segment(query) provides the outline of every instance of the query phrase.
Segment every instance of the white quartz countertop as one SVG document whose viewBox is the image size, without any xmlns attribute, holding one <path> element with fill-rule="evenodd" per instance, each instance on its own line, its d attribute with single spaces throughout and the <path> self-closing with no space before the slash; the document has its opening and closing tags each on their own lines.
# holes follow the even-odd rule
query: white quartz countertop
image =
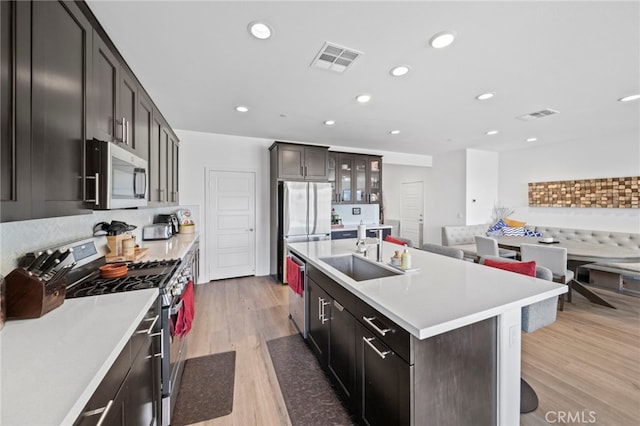
<svg viewBox="0 0 640 426">
<path fill-rule="evenodd" d="M 0 425 L 69 425 L 73 423 L 127 343 L 132 334 L 158 296 L 158 289 L 143 290 L 80 298 L 68 299 L 58 308 L 38 319 L 8 321 L 0 334 Z"/>
<path fill-rule="evenodd" d="M 178 234 L 167 240 L 139 241 L 139 247 L 149 249 L 142 261 L 148 261 L 170 259 L 182 259 L 192 246 L 199 236 L 199 233 L 194 233 L 190 234 Z"/>
<path fill-rule="evenodd" d="M 355 239 L 293 243 L 288 247 L 354 294 L 391 319 L 420 340 L 492 317 L 509 310 L 528 305 L 567 292 L 567 286 L 440 255 L 412 248 L 408 249 L 412 257 L 412 267 L 421 270 L 400 275 L 358 282 L 319 259 L 326 257 L 354 253 Z M 394 251 L 403 247 L 383 241 L 383 260 L 388 263 Z M 370 256 L 375 256 L 376 249 L 369 250 Z"/>
</svg>

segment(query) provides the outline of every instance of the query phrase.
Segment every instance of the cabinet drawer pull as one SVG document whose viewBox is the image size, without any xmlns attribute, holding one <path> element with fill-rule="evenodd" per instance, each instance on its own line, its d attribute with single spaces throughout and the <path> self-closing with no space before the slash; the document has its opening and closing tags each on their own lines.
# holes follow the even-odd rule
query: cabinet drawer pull
<svg viewBox="0 0 640 426">
<path fill-rule="evenodd" d="M 90 417 L 98 414 L 102 414 L 101 415 L 96 424 L 96 426 L 101 426 L 103 423 L 105 418 L 112 406 L 115 400 L 111 399 L 106 405 L 106 406 L 101 408 L 89 411 L 82 413 L 82 417 Z"/>
<path fill-rule="evenodd" d="M 325 308 L 326 306 L 330 305 L 330 302 L 326 302 L 324 298 L 319 298 L 320 306 L 320 312 L 321 312 L 320 316 L 321 324 L 324 324 L 330 320 L 326 317 Z"/>
<path fill-rule="evenodd" d="M 333 303 L 336 308 L 341 312 L 343 312 L 344 308 L 340 303 L 335 300 L 334 299 Z"/>
<path fill-rule="evenodd" d="M 374 344 L 370 342 L 376 339 L 375 337 L 369 338 L 363 337 L 364 342 L 365 342 L 383 359 L 385 359 L 388 354 L 394 353 L 390 350 L 382 352 L 376 348 Z"/>
<path fill-rule="evenodd" d="M 135 334 L 146 334 L 150 335 L 156 323 L 159 318 L 159 315 L 156 315 L 155 318 L 151 319 L 152 318 L 144 319 L 143 322 L 153 321 L 147 330 L 141 330 L 136 332 Z"/>
<path fill-rule="evenodd" d="M 382 329 L 375 325 L 372 321 L 376 319 L 376 317 L 372 317 L 366 318 L 368 317 L 363 316 L 363 320 L 368 324 L 377 332 L 383 336 L 384 336 L 389 332 L 393 330 L 390 328 L 386 328 Z"/>
</svg>

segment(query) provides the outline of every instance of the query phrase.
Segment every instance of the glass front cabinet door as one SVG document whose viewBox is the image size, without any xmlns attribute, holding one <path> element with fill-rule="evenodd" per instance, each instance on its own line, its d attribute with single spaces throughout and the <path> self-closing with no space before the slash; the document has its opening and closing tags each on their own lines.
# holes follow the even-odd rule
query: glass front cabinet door
<svg viewBox="0 0 640 426">
<path fill-rule="evenodd" d="M 353 202 L 352 189 L 352 180 L 353 160 L 353 156 L 340 155 L 338 163 L 339 189 L 339 197 L 338 202 L 350 203 Z"/>
<path fill-rule="evenodd" d="M 368 193 L 367 202 L 372 203 L 381 203 L 381 167 L 382 159 L 378 157 L 368 157 L 368 163 L 369 175 L 367 193 Z"/>
</svg>

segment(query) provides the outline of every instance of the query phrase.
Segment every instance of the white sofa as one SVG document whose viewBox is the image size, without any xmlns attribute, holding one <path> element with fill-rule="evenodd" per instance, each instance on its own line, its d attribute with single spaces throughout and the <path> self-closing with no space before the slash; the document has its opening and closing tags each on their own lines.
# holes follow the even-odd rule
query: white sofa
<svg viewBox="0 0 640 426">
<path fill-rule="evenodd" d="M 618 246 L 632 248 L 640 250 L 640 234 L 636 233 L 613 232 L 607 231 L 585 230 L 543 226 L 537 226 L 527 225 L 526 228 L 539 233 L 546 237 L 552 237 L 557 240 L 562 241 L 580 241 L 606 245 Z M 465 253 L 465 257 L 473 258 L 477 258 L 474 237 L 476 235 L 486 235 L 486 231 L 491 226 L 486 224 L 479 225 L 466 225 L 446 226 L 442 227 L 442 245 L 451 246 L 462 249 Z"/>
<path fill-rule="evenodd" d="M 476 260 L 477 256 L 474 236 L 479 235 L 486 236 L 486 232 L 490 225 L 486 224 L 481 224 L 479 225 L 468 225 L 446 226 L 442 227 L 442 245 L 454 247 L 463 250 L 465 258 Z"/>
</svg>

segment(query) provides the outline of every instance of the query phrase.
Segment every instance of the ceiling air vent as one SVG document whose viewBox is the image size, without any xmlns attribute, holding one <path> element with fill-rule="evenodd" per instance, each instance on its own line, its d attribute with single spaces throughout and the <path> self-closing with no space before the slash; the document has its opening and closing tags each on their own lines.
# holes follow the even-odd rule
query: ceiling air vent
<svg viewBox="0 0 640 426">
<path fill-rule="evenodd" d="M 350 48 L 348 48 L 327 42 L 323 46 L 312 62 L 310 66 L 335 72 L 342 73 L 359 57 L 363 54 L 362 53 Z"/>
<path fill-rule="evenodd" d="M 557 114 L 560 112 L 559 111 L 548 108 L 543 110 L 542 110 L 531 113 L 516 117 L 518 119 L 525 121 L 531 121 L 537 119 L 543 118 L 548 116 Z"/>
</svg>

